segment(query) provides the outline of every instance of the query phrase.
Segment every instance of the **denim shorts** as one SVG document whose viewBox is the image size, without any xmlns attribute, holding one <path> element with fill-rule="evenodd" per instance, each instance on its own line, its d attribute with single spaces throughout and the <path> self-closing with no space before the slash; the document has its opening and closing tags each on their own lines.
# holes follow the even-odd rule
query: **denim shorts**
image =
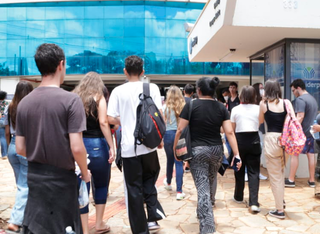
<svg viewBox="0 0 320 234">
<path fill-rule="evenodd" d="M 303 149 L 301 153 L 304 154 L 310 153 L 314 153 L 314 139 L 311 135 L 311 137 L 307 137 L 304 148 Z"/>
</svg>

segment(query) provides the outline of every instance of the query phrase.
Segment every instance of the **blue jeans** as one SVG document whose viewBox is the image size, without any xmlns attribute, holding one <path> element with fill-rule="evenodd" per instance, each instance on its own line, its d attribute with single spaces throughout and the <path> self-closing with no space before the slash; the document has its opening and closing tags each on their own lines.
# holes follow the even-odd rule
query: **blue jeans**
<svg viewBox="0 0 320 234">
<path fill-rule="evenodd" d="M 88 154 L 89 154 L 88 158 L 90 159 L 90 164 L 89 162 L 88 168 L 91 172 L 94 183 L 95 192 L 94 197 L 95 204 L 106 204 L 109 184 L 110 173 L 111 165 L 108 161 L 109 157 L 109 148 L 107 142 L 105 138 L 83 138 L 84 144 Z M 88 206 L 81 209 L 79 213 L 84 214 L 89 212 Z M 90 188 L 90 183 L 87 183 L 88 193 Z"/>
<path fill-rule="evenodd" d="M 166 132 L 164 136 L 164 148 L 166 153 L 167 159 L 167 166 L 166 170 L 167 184 L 171 184 L 172 177 L 173 173 L 173 166 L 175 163 L 176 169 L 176 176 L 177 192 L 182 192 L 183 178 L 183 163 L 184 162 L 175 160 L 174 155 L 173 147 L 176 131 L 177 130 L 170 130 Z"/>
<path fill-rule="evenodd" d="M 11 216 L 9 222 L 10 223 L 21 226 L 23 221 L 25 207 L 27 202 L 28 192 L 27 178 L 28 164 L 26 157 L 17 154 L 16 151 L 15 140 L 15 136 L 13 136 L 10 143 L 8 153 L 8 158 L 14 172 L 17 188 L 15 203 L 11 213 Z"/>
<path fill-rule="evenodd" d="M 5 129 L 6 128 L 2 127 L 0 129 L 0 137 L 1 149 L 1 153 L 2 157 L 7 156 L 8 154 L 7 149 L 8 151 L 7 147 L 8 148 L 5 135 Z M 2 121 L 2 117 L 0 120 L 1 121 Z"/>
</svg>

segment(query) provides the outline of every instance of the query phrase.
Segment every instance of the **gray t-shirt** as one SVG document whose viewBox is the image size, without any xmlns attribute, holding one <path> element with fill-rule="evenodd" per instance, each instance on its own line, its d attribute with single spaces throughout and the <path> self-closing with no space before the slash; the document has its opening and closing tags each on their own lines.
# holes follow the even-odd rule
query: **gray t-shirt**
<svg viewBox="0 0 320 234">
<path fill-rule="evenodd" d="M 295 100 L 295 113 L 303 113 L 305 114 L 304 118 L 302 122 L 302 127 L 306 137 L 312 137 L 310 130 L 311 125 L 313 125 L 314 121 L 315 120 L 318 113 L 318 105 L 314 97 L 308 93 L 300 96 Z"/>
<path fill-rule="evenodd" d="M 27 161 L 51 165 L 69 170 L 74 170 L 75 168 L 73 155 L 70 146 L 69 133 L 78 133 L 86 130 L 86 118 L 83 104 L 79 96 L 73 93 L 68 92 L 56 87 L 38 87 L 25 97 L 21 101 L 18 106 L 16 121 L 16 136 L 25 136 L 26 144 Z"/>
</svg>

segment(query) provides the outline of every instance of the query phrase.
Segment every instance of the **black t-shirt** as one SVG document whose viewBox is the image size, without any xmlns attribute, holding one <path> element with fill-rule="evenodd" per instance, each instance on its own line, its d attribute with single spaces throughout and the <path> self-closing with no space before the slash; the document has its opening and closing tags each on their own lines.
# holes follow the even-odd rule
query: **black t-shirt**
<svg viewBox="0 0 320 234">
<path fill-rule="evenodd" d="M 240 104 L 240 100 L 238 96 L 233 100 L 235 101 L 231 101 L 231 97 L 229 98 L 227 103 L 228 105 L 228 110 L 231 114 L 231 110 L 236 106 Z"/>
<path fill-rule="evenodd" d="M 208 99 L 197 99 L 192 101 L 192 110 L 191 117 L 189 123 L 190 130 L 191 136 L 192 147 L 203 146 L 222 145 L 222 142 L 220 132 L 220 128 L 222 125 L 223 121 L 230 119 L 229 113 L 223 104 L 217 101 L 212 100 Z M 190 103 L 187 103 L 184 107 L 180 115 L 181 118 L 188 120 L 188 118 Z"/>
</svg>

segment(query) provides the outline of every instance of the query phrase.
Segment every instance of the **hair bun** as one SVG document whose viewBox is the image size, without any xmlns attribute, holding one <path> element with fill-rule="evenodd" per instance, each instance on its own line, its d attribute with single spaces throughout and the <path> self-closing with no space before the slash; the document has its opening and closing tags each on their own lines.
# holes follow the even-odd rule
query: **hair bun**
<svg viewBox="0 0 320 234">
<path fill-rule="evenodd" d="M 214 77 L 211 79 L 210 86 L 211 88 L 215 88 L 219 85 L 220 81 L 218 77 Z"/>
</svg>

